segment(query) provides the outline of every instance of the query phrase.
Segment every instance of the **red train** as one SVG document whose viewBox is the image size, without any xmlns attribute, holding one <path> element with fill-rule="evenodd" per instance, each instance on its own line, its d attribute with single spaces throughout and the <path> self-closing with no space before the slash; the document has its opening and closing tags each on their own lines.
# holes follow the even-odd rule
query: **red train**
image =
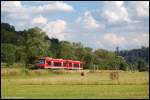
<svg viewBox="0 0 150 100">
<path fill-rule="evenodd" d="M 58 69 L 78 69 L 76 70 L 80 69 L 83 69 L 83 62 L 79 61 L 67 60 L 61 59 L 57 59 L 46 57 L 42 58 L 40 58 L 37 60 L 37 64 L 36 65 L 41 68 L 45 68 Z"/>
</svg>

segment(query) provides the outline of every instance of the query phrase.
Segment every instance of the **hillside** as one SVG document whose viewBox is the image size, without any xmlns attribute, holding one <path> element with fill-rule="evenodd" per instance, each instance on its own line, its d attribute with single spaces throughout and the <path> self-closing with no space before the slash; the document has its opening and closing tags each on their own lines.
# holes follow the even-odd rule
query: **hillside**
<svg viewBox="0 0 150 100">
<path fill-rule="evenodd" d="M 148 64 L 149 62 L 149 47 L 142 47 L 142 48 L 130 50 L 126 51 L 128 50 L 123 50 L 119 52 L 119 55 L 124 57 L 129 63 L 135 63 L 135 61 L 138 61 L 140 59 L 144 60 L 144 62 Z"/>
</svg>

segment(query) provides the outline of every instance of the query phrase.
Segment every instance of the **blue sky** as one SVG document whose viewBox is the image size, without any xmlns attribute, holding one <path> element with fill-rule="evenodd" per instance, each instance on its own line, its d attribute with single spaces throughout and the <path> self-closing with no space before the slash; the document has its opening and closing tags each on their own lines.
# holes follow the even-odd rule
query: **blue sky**
<svg viewBox="0 0 150 100">
<path fill-rule="evenodd" d="M 131 49 L 138 48 L 142 46 L 149 46 L 149 1 L 63 1 L 7 1 L 1 1 L 1 18 L 2 22 L 6 22 L 11 24 L 11 25 L 15 26 L 16 30 L 22 30 L 34 27 L 39 27 L 50 37 L 54 37 L 60 40 L 66 40 L 72 42 L 80 42 L 86 46 L 92 47 L 94 49 L 98 49 L 98 48 L 110 50 L 115 50 L 116 46 L 118 46 L 122 49 Z"/>
</svg>

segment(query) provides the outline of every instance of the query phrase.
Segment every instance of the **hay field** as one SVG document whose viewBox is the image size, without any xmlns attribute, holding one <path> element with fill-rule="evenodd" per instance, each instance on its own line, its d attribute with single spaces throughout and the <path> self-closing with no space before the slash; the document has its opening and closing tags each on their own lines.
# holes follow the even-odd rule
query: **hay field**
<svg viewBox="0 0 150 100">
<path fill-rule="evenodd" d="M 117 80 L 111 80 L 109 75 L 112 71 L 106 70 L 108 71 L 102 70 L 94 72 L 85 71 L 85 75 L 83 76 L 80 75 L 80 72 L 74 71 L 60 71 L 38 70 L 10 69 L 8 68 L 6 69 L 1 69 L 1 92 L 2 98 L 53 98 L 65 98 L 74 98 L 81 99 L 96 98 L 105 99 L 118 98 L 123 99 L 121 98 L 127 99 L 131 98 L 138 99 L 148 99 L 149 97 L 149 72 L 130 72 L 118 71 L 119 75 L 119 79 Z"/>
</svg>

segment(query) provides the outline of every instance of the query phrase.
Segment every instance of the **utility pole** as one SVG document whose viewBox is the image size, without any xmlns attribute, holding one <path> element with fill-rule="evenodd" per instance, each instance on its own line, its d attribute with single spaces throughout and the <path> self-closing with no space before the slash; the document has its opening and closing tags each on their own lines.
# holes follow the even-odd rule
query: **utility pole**
<svg viewBox="0 0 150 100">
<path fill-rule="evenodd" d="M 119 58 L 119 46 L 117 46 L 116 49 L 116 57 Z M 121 60 L 119 60 L 120 62 L 121 64 Z M 117 69 L 116 66 L 115 69 Z"/>
<path fill-rule="evenodd" d="M 118 57 L 119 53 L 119 47 L 117 45 L 116 50 L 116 54 Z"/>
</svg>

